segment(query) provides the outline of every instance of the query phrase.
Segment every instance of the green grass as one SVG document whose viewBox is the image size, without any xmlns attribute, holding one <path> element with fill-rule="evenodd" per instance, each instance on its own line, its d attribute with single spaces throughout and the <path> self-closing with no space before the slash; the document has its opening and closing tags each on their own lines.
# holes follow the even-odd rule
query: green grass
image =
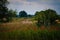
<svg viewBox="0 0 60 40">
<path fill-rule="evenodd" d="M 19 19 L 17 19 L 19 18 L 15 19 L 11 22 L 9 23 L 4 23 L 6 24 L 2 23 L 4 24 L 0 24 L 0 40 L 60 40 L 60 30 L 54 30 L 55 26 L 54 27 L 52 26 L 53 27 L 46 29 L 48 28 L 42 27 L 43 28 L 39 27 L 39 29 L 34 22 L 34 24 L 22 24 L 21 21 L 25 20 L 23 18 Z M 55 27 L 59 26 L 60 26 L 60 24 L 59 24 Z M 30 20 L 33 21 L 35 20 Z M 12 24 L 11 25 L 11 23 L 12 23 Z M 45 30 L 42 30 L 43 29 Z M 49 29 L 49 30 L 48 31 L 48 29 Z M 53 30 L 52 31 L 52 29 L 53 29 Z M 60 27 L 59 27 L 59 28 L 60 28 Z"/>
<path fill-rule="evenodd" d="M 60 31 L 52 30 L 54 31 L 42 30 L 44 31 L 38 30 L 36 31 L 32 30 L 22 31 L 14 30 L 16 31 L 6 32 L 0 32 L 0 40 L 60 40 Z"/>
</svg>

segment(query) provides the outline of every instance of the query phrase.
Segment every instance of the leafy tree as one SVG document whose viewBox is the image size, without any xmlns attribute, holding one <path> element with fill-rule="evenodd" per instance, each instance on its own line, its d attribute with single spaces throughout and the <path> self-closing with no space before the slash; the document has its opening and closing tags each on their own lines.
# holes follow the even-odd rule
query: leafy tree
<svg viewBox="0 0 60 40">
<path fill-rule="evenodd" d="M 51 24 L 55 24 L 55 20 L 57 19 L 57 15 L 58 16 L 56 11 L 51 9 L 49 9 L 44 12 L 46 12 L 46 16 L 48 16 L 46 18 L 50 21 L 47 21 Z"/>
<path fill-rule="evenodd" d="M 8 10 L 8 13 L 10 17 L 16 17 L 17 15 L 17 11 L 15 10 L 10 9 L 12 10 Z"/>
<path fill-rule="evenodd" d="M 10 21 L 15 17 L 17 17 L 17 11 L 15 10 L 10 9 L 12 10 L 8 10 L 8 16 Z"/>
<path fill-rule="evenodd" d="M 45 12 L 43 11 L 39 11 L 41 12 L 36 12 L 35 15 L 35 20 L 39 21 L 37 23 L 38 26 L 44 25 L 42 24 L 45 24 L 46 16 L 45 17 Z"/>
<path fill-rule="evenodd" d="M 8 2 L 7 0 L 0 0 L 0 22 L 6 22 L 8 18 L 8 10 L 7 6 Z"/>
<path fill-rule="evenodd" d="M 19 13 L 19 17 L 27 17 L 27 13 L 24 11 L 20 11 Z"/>
<path fill-rule="evenodd" d="M 57 14 L 55 10 L 49 9 L 48 10 L 37 12 L 35 14 L 35 18 L 38 22 L 37 21 L 38 26 L 43 25 L 47 26 L 53 24 L 55 24 L 55 20 L 57 19 Z"/>
</svg>

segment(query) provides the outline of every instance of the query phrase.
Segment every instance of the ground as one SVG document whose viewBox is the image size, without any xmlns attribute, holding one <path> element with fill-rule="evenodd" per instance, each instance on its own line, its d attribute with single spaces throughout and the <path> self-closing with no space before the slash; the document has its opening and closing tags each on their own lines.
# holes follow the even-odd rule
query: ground
<svg viewBox="0 0 60 40">
<path fill-rule="evenodd" d="M 8 23 L 4 23 L 0 24 L 0 40 L 59 40 L 60 38 L 60 28 L 56 26 L 44 27 L 44 25 L 40 26 L 42 27 L 37 27 L 36 22 L 38 22 L 31 19 L 19 18 L 14 18 L 14 20 L 13 21 Z"/>
<path fill-rule="evenodd" d="M 37 29 L 45 30 L 47 28 L 43 26 L 42 26 L 38 28 L 36 24 L 37 21 L 27 18 L 28 19 L 24 18 L 14 18 L 12 22 L 6 23 L 4 23 L 0 24 L 0 30 L 4 31 L 8 31 L 19 30 L 39 30 Z M 60 28 L 53 26 L 52 26 L 47 29 L 51 30 L 59 30 Z"/>
</svg>

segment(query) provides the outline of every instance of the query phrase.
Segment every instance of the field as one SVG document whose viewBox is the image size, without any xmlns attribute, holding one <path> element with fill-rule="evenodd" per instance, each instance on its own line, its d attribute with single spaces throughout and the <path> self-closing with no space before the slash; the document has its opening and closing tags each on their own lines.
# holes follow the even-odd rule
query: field
<svg viewBox="0 0 60 40">
<path fill-rule="evenodd" d="M 37 27 L 36 22 L 38 22 L 31 19 L 21 18 L 22 19 L 16 18 L 14 18 L 12 22 L 6 23 L 1 23 L 0 26 L 0 40 L 60 40 L 60 27 L 56 26 L 47 27 L 47 28 L 43 26 L 39 27 Z"/>
</svg>

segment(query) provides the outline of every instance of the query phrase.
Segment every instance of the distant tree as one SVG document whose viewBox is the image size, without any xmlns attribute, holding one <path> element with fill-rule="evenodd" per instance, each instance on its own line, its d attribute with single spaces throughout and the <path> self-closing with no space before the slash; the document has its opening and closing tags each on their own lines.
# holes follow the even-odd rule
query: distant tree
<svg viewBox="0 0 60 40">
<path fill-rule="evenodd" d="M 35 14 L 35 18 L 38 22 L 37 23 L 39 27 L 41 24 L 42 24 L 46 26 L 53 24 L 55 24 L 55 20 L 57 19 L 57 14 L 55 10 L 49 9 L 48 10 L 37 12 Z"/>
<path fill-rule="evenodd" d="M 8 2 L 7 0 L 0 0 L 0 22 L 6 22 L 8 18 L 8 10 L 7 6 Z"/>
<path fill-rule="evenodd" d="M 12 10 L 8 10 L 8 13 L 10 17 L 16 17 L 17 15 L 17 11 L 15 10 L 10 9 Z"/>
<path fill-rule="evenodd" d="M 29 18 L 33 17 L 33 15 L 30 15 L 30 14 L 26 16 Z"/>
<path fill-rule="evenodd" d="M 13 18 L 17 17 L 17 11 L 15 10 L 10 9 L 9 11 L 8 9 L 8 15 L 10 22 Z"/>
<path fill-rule="evenodd" d="M 27 13 L 24 11 L 20 11 L 19 13 L 19 17 L 27 17 Z"/>
<path fill-rule="evenodd" d="M 57 20 L 60 20 L 60 15 L 57 15 Z"/>
</svg>

